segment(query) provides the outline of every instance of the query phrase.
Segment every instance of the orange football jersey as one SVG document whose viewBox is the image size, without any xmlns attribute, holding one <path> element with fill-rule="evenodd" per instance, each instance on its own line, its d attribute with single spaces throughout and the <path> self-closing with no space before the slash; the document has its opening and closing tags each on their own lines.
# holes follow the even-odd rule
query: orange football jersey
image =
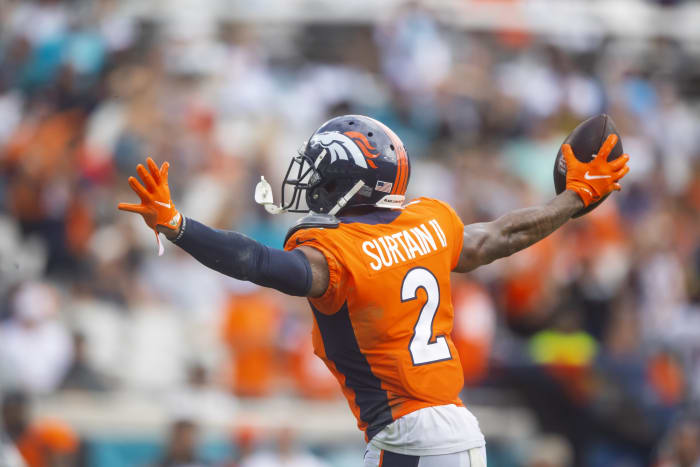
<svg viewBox="0 0 700 467">
<path fill-rule="evenodd" d="M 457 351 L 450 337 L 454 315 L 450 297 L 450 272 L 456 266 L 462 248 L 463 224 L 452 208 L 437 199 L 419 198 L 396 210 L 380 210 L 354 217 L 341 217 L 338 227 L 310 227 L 293 232 L 284 245 L 288 251 L 302 245 L 319 249 L 327 259 L 330 278 L 328 288 L 322 297 L 309 299 L 314 316 L 313 339 L 314 350 L 338 380 L 361 429 L 365 431 L 367 441 L 397 418 L 424 407 L 452 404 L 463 405 L 458 395 L 463 385 L 463 375 Z"/>
</svg>

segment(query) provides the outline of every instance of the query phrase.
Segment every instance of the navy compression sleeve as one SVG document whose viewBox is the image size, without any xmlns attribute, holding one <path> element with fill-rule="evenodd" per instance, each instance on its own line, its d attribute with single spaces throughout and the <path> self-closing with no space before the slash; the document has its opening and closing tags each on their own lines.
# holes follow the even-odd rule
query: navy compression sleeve
<svg viewBox="0 0 700 467">
<path fill-rule="evenodd" d="M 273 288 L 289 295 L 306 296 L 311 289 L 312 281 L 311 267 L 306 256 L 299 250 L 287 251 L 270 248 L 238 232 L 213 229 L 189 218 L 183 218 L 182 230 L 174 242 L 205 266 L 236 279 L 249 281 L 262 286 Z"/>
</svg>

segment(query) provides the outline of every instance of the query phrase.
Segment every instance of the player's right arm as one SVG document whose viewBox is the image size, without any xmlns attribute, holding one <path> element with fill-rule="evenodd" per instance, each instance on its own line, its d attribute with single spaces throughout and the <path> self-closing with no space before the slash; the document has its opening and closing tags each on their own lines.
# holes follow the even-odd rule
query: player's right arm
<svg viewBox="0 0 700 467">
<path fill-rule="evenodd" d="M 477 223 L 464 227 L 462 251 L 455 272 L 466 272 L 500 258 L 508 256 L 529 246 L 546 237 L 564 224 L 576 213 L 591 203 L 599 200 L 614 190 L 620 190 L 619 180 L 630 170 L 626 164 L 630 156 L 624 155 L 614 161 L 608 162 L 607 157 L 617 142 L 617 136 L 613 134 L 602 145 L 597 156 L 589 163 L 580 162 L 574 155 L 570 145 L 566 144 L 561 147 L 567 166 L 566 190 L 543 206 L 522 209 L 511 212 L 491 222 Z M 589 173 L 597 176 L 588 178 Z"/>
<path fill-rule="evenodd" d="M 311 247 L 302 246 L 290 251 L 270 248 L 238 232 L 213 229 L 194 220 L 183 217 L 175 208 L 170 196 L 167 180 L 169 163 L 165 162 L 160 168 L 148 157 L 148 171 L 139 163 L 137 172 L 144 184 L 143 186 L 135 177 L 129 177 L 129 184 L 141 200 L 141 204 L 120 203 L 118 207 L 122 210 L 141 214 L 150 228 L 161 233 L 206 266 L 228 276 L 278 290 L 289 295 L 315 297 L 321 296 L 326 290 L 329 280 L 328 266 L 323 253 Z"/>
</svg>

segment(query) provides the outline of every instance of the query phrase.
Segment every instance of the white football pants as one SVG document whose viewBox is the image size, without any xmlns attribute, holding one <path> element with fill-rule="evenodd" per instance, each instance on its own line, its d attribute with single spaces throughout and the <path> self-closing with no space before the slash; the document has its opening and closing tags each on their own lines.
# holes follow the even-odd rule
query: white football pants
<svg viewBox="0 0 700 467">
<path fill-rule="evenodd" d="M 364 458 L 364 467 L 486 467 L 486 451 L 484 447 L 475 448 L 460 452 L 442 455 L 413 456 L 398 454 L 382 450 L 370 444 L 367 447 Z"/>
</svg>

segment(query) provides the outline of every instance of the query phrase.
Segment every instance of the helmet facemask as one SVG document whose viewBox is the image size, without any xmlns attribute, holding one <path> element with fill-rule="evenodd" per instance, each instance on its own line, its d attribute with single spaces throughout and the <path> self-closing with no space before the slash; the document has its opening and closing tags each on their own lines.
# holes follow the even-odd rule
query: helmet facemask
<svg viewBox="0 0 700 467">
<path fill-rule="evenodd" d="M 314 160 L 303 152 L 304 144 L 290 162 L 282 183 L 281 192 L 281 208 L 287 212 L 300 213 L 304 213 L 309 212 L 310 208 L 306 202 L 306 196 L 307 190 L 311 189 L 318 185 L 322 178 L 314 164 Z"/>
<path fill-rule="evenodd" d="M 313 212 L 332 215 L 337 214 L 355 194 L 365 186 L 364 182 L 357 180 L 351 170 L 336 174 L 322 172 L 327 171 L 330 161 L 326 158 L 327 152 L 326 148 L 316 146 L 308 147 L 305 142 L 291 160 L 282 183 L 281 192 L 281 206 L 274 205 L 270 186 L 263 176 L 256 189 L 256 202 L 263 204 L 269 213 L 276 214 L 284 212 L 301 213 Z M 313 157 L 313 150 L 318 150 L 318 155 Z"/>
</svg>

